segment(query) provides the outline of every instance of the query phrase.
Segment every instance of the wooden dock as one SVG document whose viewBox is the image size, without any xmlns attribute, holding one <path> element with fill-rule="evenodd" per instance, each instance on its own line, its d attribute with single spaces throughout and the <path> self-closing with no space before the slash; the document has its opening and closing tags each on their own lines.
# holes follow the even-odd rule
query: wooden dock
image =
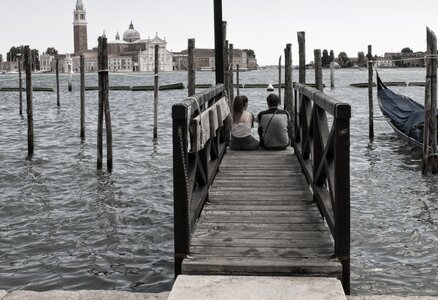
<svg viewBox="0 0 438 300">
<path fill-rule="evenodd" d="M 341 280 L 345 293 L 349 295 L 350 271 L 350 184 L 349 161 L 351 107 L 334 99 L 315 89 L 302 84 L 295 84 L 295 104 L 287 106 L 292 109 L 291 140 L 293 149 L 278 151 L 232 151 L 228 149 L 231 119 L 228 101 L 223 84 L 217 85 L 201 93 L 197 93 L 172 106 L 173 130 L 173 154 L 175 274 L 198 275 L 236 275 L 335 277 Z"/>
<path fill-rule="evenodd" d="M 190 256 L 182 261 L 182 274 L 237 275 L 310 276 L 341 277 L 342 265 L 334 256 L 334 245 L 330 238 L 329 230 L 325 225 L 302 172 L 298 160 L 293 154 L 293 148 L 282 151 L 228 151 L 224 157 L 218 173 L 210 190 L 208 199 L 193 234 L 190 244 Z"/>
</svg>

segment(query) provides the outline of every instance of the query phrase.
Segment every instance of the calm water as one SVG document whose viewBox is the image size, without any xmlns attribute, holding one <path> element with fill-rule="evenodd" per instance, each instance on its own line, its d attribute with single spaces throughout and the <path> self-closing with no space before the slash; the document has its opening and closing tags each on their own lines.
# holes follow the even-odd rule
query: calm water
<svg viewBox="0 0 438 300">
<path fill-rule="evenodd" d="M 18 93 L 0 93 L 0 289 L 12 290 L 21 289 L 40 291 L 54 289 L 100 289 L 156 292 L 170 289 L 173 281 L 173 234 L 171 120 L 171 105 L 185 98 L 186 90 L 160 92 L 158 142 L 152 142 L 153 112 L 153 92 L 109 92 L 113 127 L 114 173 L 96 172 L 96 141 L 97 91 L 86 92 L 86 140 L 81 144 L 79 136 L 79 105 L 78 76 L 74 75 L 74 93 L 66 93 L 67 77 L 61 75 L 61 108 L 56 107 L 56 93 L 34 93 L 35 156 L 32 161 L 27 161 L 27 133 L 26 116 L 20 117 L 18 113 Z M 375 122 L 375 142 L 368 144 L 368 106 L 367 89 L 350 88 L 349 83 L 367 81 L 367 70 L 338 70 L 336 74 L 336 90 L 325 89 L 328 94 L 352 105 L 351 138 L 352 266 L 352 294 L 391 294 L 438 295 L 437 271 L 438 267 L 438 192 L 436 176 L 421 177 L 421 154 L 399 141 L 385 122 Z M 381 77 L 388 81 L 424 81 L 425 69 L 381 70 Z M 153 74 L 110 74 L 110 83 L 114 85 L 144 85 L 153 83 Z M 278 77 L 276 69 L 241 73 L 241 83 L 275 83 Z M 265 107 L 266 89 L 244 89 L 240 92 L 250 97 L 250 111 L 257 112 Z M 165 73 L 160 75 L 160 84 L 186 82 L 186 73 Z M 393 89 L 419 100 L 423 99 L 424 89 L 420 87 L 399 87 Z M 33 75 L 34 86 L 55 86 L 55 75 Z M 0 87 L 17 85 L 17 75 L 0 75 Z M 197 83 L 213 83 L 214 73 L 202 72 L 197 74 Z M 97 85 L 97 75 L 87 74 L 87 85 Z M 329 76 L 325 69 L 324 81 L 329 87 Z M 313 81 L 313 73 L 309 70 L 308 81 Z M 381 115 L 376 106 L 375 115 Z"/>
</svg>

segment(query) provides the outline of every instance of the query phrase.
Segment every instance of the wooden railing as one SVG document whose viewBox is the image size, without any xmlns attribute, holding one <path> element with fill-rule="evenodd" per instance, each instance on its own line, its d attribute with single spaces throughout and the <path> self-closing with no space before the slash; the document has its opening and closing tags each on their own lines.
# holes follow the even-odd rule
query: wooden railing
<svg viewBox="0 0 438 300">
<path fill-rule="evenodd" d="M 224 84 L 219 84 L 201 93 L 195 94 L 172 107 L 173 129 L 173 167 L 174 199 L 174 220 L 175 276 L 180 274 L 182 260 L 190 253 L 190 237 L 203 206 L 208 198 L 208 191 L 215 177 L 229 141 L 230 131 L 230 123 L 229 108 L 227 100 L 224 96 Z"/>
<path fill-rule="evenodd" d="M 350 159 L 349 153 L 350 149 L 350 128 L 351 108 L 349 104 L 339 102 L 316 89 L 297 83 L 295 83 L 295 98 L 294 113 L 296 117 L 293 126 L 293 146 L 307 180 L 312 190 L 314 198 L 329 227 L 335 243 L 334 254 L 340 261 L 343 267 L 342 281 L 345 292 L 349 295 L 350 269 Z"/>
</svg>

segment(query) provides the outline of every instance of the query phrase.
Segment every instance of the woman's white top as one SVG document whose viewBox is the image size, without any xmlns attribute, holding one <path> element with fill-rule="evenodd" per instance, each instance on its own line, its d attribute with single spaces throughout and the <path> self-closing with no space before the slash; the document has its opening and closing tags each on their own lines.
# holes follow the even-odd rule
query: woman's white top
<svg viewBox="0 0 438 300">
<path fill-rule="evenodd" d="M 238 123 L 232 122 L 232 132 L 231 130 L 232 136 L 233 136 L 237 138 L 241 138 L 252 135 L 252 130 L 253 122 L 254 118 L 252 114 L 246 111 L 244 111 Z"/>
</svg>

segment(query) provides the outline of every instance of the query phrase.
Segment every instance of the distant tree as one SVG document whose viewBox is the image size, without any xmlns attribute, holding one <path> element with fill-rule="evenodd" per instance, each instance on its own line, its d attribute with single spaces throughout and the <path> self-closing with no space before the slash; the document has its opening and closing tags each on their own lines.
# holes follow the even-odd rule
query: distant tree
<svg viewBox="0 0 438 300">
<path fill-rule="evenodd" d="M 53 47 L 49 47 L 48 49 L 47 47 L 46 54 L 54 56 L 58 54 L 58 51 Z"/>
<path fill-rule="evenodd" d="M 365 59 L 365 55 L 363 51 L 359 51 L 361 52 L 358 52 L 358 63 L 357 61 L 358 66 L 364 67 L 365 65 L 366 67 Z"/>
<path fill-rule="evenodd" d="M 15 46 L 11 47 L 9 52 L 7 54 L 7 61 L 12 62 L 10 61 L 15 61 L 16 57 L 18 53 L 23 54 L 24 52 L 24 45 L 16 47 Z"/>
<path fill-rule="evenodd" d="M 245 51 L 247 53 L 247 57 L 253 58 L 257 58 L 256 57 L 254 50 L 250 49 L 244 49 L 241 51 Z"/>
<path fill-rule="evenodd" d="M 406 53 L 404 54 L 409 53 L 413 53 L 413 50 L 408 47 L 406 47 L 402 49 L 401 52 L 402 53 Z"/>
<path fill-rule="evenodd" d="M 17 54 L 24 54 L 24 47 L 22 44 L 21 46 L 15 47 L 11 47 L 10 51 L 7 54 L 7 61 L 15 61 L 17 57 Z M 32 71 L 33 70 L 39 70 L 40 68 L 39 51 L 36 49 L 31 49 Z"/>
<path fill-rule="evenodd" d="M 0 62 L 3 62 L 3 57 L 1 53 L 0 56 Z"/>
<path fill-rule="evenodd" d="M 36 70 L 40 70 L 40 64 L 39 55 L 39 51 L 36 49 L 31 49 L 32 66 L 32 70 L 34 71 Z"/>
<path fill-rule="evenodd" d="M 329 54 L 330 58 L 330 62 L 334 61 L 333 62 L 336 60 L 335 59 L 335 55 L 333 50 L 330 50 L 330 56 Z"/>
<path fill-rule="evenodd" d="M 344 52 L 340 52 L 338 56 L 338 62 L 341 68 L 343 68 L 350 67 L 351 65 L 350 59 L 349 59 L 347 54 Z"/>
<path fill-rule="evenodd" d="M 326 68 L 330 66 L 330 58 L 327 50 L 325 49 L 324 48 L 322 55 L 322 67 Z"/>
</svg>

